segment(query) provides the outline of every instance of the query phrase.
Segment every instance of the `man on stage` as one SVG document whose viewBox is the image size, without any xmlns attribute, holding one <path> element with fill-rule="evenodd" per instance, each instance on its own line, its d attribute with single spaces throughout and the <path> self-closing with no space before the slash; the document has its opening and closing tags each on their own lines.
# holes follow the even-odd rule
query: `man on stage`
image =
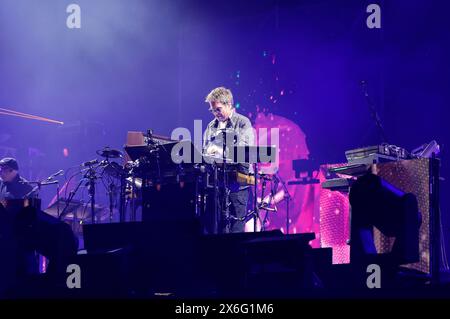
<svg viewBox="0 0 450 319">
<path fill-rule="evenodd" d="M 250 146 L 254 145 L 254 134 L 252 125 L 249 119 L 235 110 L 232 92 L 228 89 L 224 87 L 219 87 L 212 90 L 207 96 L 205 100 L 209 105 L 209 110 L 213 113 L 214 118 L 208 125 L 204 134 L 203 141 L 203 151 L 204 155 L 222 158 L 223 154 L 224 146 Z M 249 186 L 240 185 L 235 181 L 228 182 L 229 200 L 229 210 L 227 215 L 224 205 L 224 198 L 225 194 L 222 189 L 220 196 L 220 202 L 219 209 L 222 214 L 219 222 L 218 229 L 219 233 L 240 232 L 244 232 L 245 223 L 244 218 L 247 212 L 247 205 L 249 197 Z M 242 173 L 247 174 L 253 172 L 249 164 L 237 164 L 237 170 Z"/>
</svg>

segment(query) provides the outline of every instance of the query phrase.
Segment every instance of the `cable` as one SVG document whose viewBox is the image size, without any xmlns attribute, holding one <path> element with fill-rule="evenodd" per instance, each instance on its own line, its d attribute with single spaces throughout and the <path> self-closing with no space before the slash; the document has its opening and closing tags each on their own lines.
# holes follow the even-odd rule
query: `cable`
<svg viewBox="0 0 450 319">
<path fill-rule="evenodd" d="M 70 177 L 66 183 L 66 187 L 64 192 L 64 196 L 66 200 L 67 198 L 67 193 L 71 180 L 76 176 L 82 173 L 82 171 L 78 171 L 80 172 L 77 172 Z"/>
</svg>

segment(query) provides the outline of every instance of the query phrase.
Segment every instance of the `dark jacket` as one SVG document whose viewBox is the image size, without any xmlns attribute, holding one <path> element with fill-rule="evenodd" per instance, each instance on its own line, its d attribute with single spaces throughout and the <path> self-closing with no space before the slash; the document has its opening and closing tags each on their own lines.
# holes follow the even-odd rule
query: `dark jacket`
<svg viewBox="0 0 450 319">
<path fill-rule="evenodd" d="M 5 182 L 0 180 L 0 200 L 9 199 L 21 199 L 33 189 L 29 182 L 18 174 L 14 180 L 10 182 Z"/>
</svg>

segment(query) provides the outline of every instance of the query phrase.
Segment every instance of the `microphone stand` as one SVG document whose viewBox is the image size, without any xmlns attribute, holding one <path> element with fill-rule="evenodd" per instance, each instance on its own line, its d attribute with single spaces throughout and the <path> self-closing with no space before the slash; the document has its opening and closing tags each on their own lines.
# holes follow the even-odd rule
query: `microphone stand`
<svg viewBox="0 0 450 319">
<path fill-rule="evenodd" d="M 264 206 L 264 197 L 265 193 L 266 183 L 267 182 L 265 176 L 263 176 L 260 174 L 261 175 L 263 179 L 261 195 L 261 208 L 265 207 Z M 268 214 L 267 210 L 264 218 L 261 224 L 261 231 L 265 231 L 265 225 L 267 218 Z"/>
<path fill-rule="evenodd" d="M 125 181 L 126 179 L 123 172 L 120 175 L 120 194 L 119 213 L 119 220 L 120 222 L 124 222 L 125 220 L 125 209 L 126 209 L 125 205 L 126 187 L 126 183 Z"/>
<path fill-rule="evenodd" d="M 229 233 L 231 230 L 231 224 L 229 206 L 229 193 L 227 177 L 226 153 L 227 139 L 227 131 L 223 129 L 222 135 L 223 133 L 223 145 L 222 149 L 223 169 L 223 189 L 224 193 L 223 202 L 222 213 L 225 220 L 225 233 Z"/>
<path fill-rule="evenodd" d="M 127 177 L 130 176 L 132 177 L 131 199 L 132 201 L 134 197 L 133 193 L 135 190 L 135 179 L 134 166 L 128 163 L 127 162 L 124 166 L 124 171 L 123 169 L 120 173 L 120 192 L 119 215 L 119 221 L 121 222 L 125 222 L 126 218 L 127 202 L 126 195 L 127 197 Z"/>
<path fill-rule="evenodd" d="M 259 209 L 257 201 L 257 180 L 258 176 L 257 167 L 257 162 L 253 163 L 254 167 L 254 204 L 253 202 L 254 210 L 254 227 L 253 232 L 257 232 L 257 221 L 259 218 Z"/>
<path fill-rule="evenodd" d="M 81 185 L 85 180 L 87 177 L 89 180 L 89 186 L 93 183 L 95 184 L 94 180 L 96 179 L 94 165 L 97 163 L 92 163 L 94 164 L 87 164 L 85 165 L 89 165 L 87 172 L 83 175 L 83 178 L 81 178 L 75 189 L 69 193 L 69 197 L 66 201 L 66 205 L 59 216 L 60 221 L 67 213 L 66 212 L 69 206 L 76 194 Z M 95 213 L 93 209 L 95 204 L 95 198 L 90 198 L 91 202 L 91 212 Z M 95 195 L 95 188 L 93 194 Z M 94 222 L 94 217 L 92 219 Z M 91 195 L 91 191 L 90 189 L 90 193 Z"/>
<path fill-rule="evenodd" d="M 113 213 L 114 207 L 114 199 L 113 199 L 115 187 L 114 182 L 113 184 L 112 180 L 108 186 L 108 190 L 109 208 L 109 220 L 111 224 L 113 220 L 114 211 Z M 104 165 L 104 170 L 110 165 L 109 156 L 105 156 L 106 159 L 100 162 L 100 165 Z M 95 189 L 94 191 L 94 196 L 95 194 Z"/>
<path fill-rule="evenodd" d="M 78 190 L 81 185 L 85 179 L 86 177 L 86 175 L 84 175 L 83 178 L 81 178 L 75 189 L 69 193 L 69 197 L 67 198 L 65 206 L 59 216 L 60 221 L 67 213 L 66 212 L 69 206 Z M 75 219 L 75 216 L 74 217 Z"/>
<path fill-rule="evenodd" d="M 219 176 L 218 169 L 218 164 L 214 162 L 214 221 L 214 233 L 222 233 L 222 213 L 221 211 L 219 212 L 220 193 L 218 177 Z"/>
<path fill-rule="evenodd" d="M 113 182 L 111 182 L 108 187 L 109 203 L 109 212 L 110 210 L 109 218 L 111 224 L 113 220 L 114 200 L 113 196 L 114 194 L 115 186 Z"/>
<path fill-rule="evenodd" d="M 58 184 L 58 190 L 59 188 L 59 183 L 57 180 L 53 180 L 55 177 L 61 175 L 63 172 L 63 170 L 61 170 L 51 175 L 45 179 L 33 182 L 28 182 L 31 184 L 36 184 L 36 185 L 30 192 L 23 196 L 25 197 L 22 198 L 26 198 L 30 197 L 33 193 L 39 194 L 40 190 L 42 185 L 47 185 Z M 35 196 L 38 197 L 38 195 Z"/>
<path fill-rule="evenodd" d="M 56 191 L 57 205 L 57 215 L 59 219 L 60 213 L 60 186 L 59 182 L 58 182 Z"/>
<path fill-rule="evenodd" d="M 88 190 L 90 200 L 91 212 L 91 223 L 95 225 L 95 182 L 97 178 L 95 172 L 95 168 L 94 170 L 92 166 L 90 166 L 87 173 L 87 178 L 89 179 Z"/>
<path fill-rule="evenodd" d="M 37 198 L 41 188 L 41 186 L 50 185 L 60 183 L 57 181 L 47 181 L 43 180 L 45 181 L 35 181 L 27 182 L 31 184 L 36 184 L 36 185 L 30 192 L 23 196 L 25 197 L 22 198 L 29 198 L 34 194 L 35 194 Z"/>
<path fill-rule="evenodd" d="M 377 127 L 383 143 L 387 143 L 387 140 L 385 132 L 378 114 L 376 110 L 375 106 L 368 93 L 367 87 L 367 83 L 365 81 L 361 81 L 361 86 L 362 90 L 367 102 L 372 117 L 375 123 L 376 127 Z"/>
</svg>

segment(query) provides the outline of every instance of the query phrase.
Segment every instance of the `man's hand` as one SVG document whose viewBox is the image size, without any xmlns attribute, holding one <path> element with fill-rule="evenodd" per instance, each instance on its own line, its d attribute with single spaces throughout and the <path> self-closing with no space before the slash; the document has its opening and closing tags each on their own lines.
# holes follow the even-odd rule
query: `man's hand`
<svg viewBox="0 0 450 319">
<path fill-rule="evenodd" d="M 217 157 L 221 157 L 222 155 L 222 149 L 218 146 L 214 144 L 212 144 L 208 146 L 205 153 L 206 153 L 206 155 Z"/>
</svg>

